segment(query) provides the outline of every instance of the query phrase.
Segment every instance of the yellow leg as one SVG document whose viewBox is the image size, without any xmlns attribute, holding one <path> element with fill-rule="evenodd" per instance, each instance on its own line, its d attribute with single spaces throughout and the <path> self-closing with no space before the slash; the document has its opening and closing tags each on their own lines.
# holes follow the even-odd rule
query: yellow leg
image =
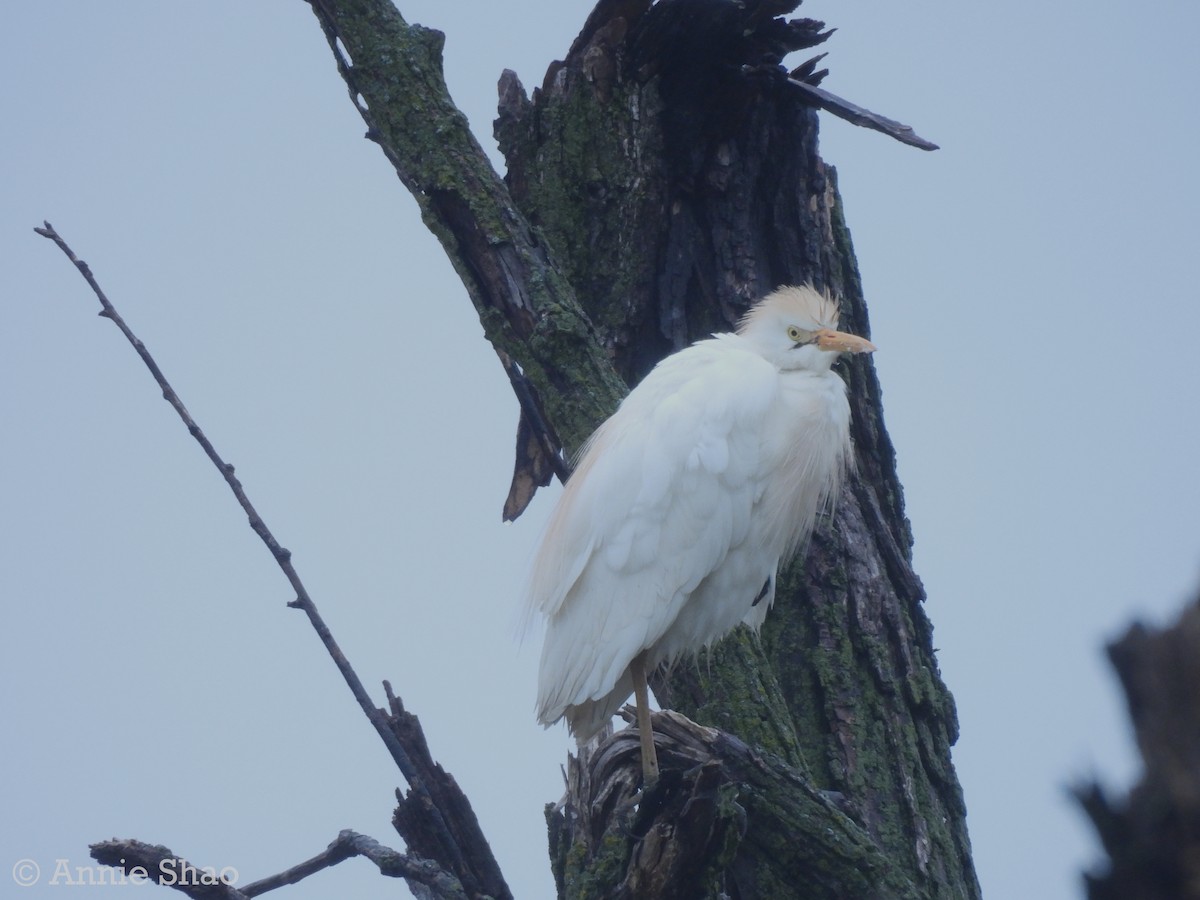
<svg viewBox="0 0 1200 900">
<path fill-rule="evenodd" d="M 644 654 L 640 654 L 630 663 L 630 670 L 633 680 L 643 771 L 643 787 L 647 788 L 656 782 L 659 776 L 659 767 L 653 740 L 653 734 L 649 704 L 649 695 Z"/>
</svg>

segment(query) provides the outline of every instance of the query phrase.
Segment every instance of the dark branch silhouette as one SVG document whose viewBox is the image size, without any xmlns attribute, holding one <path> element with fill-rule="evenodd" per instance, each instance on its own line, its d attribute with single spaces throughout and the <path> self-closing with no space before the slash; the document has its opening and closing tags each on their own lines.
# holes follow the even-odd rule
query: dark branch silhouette
<svg viewBox="0 0 1200 900">
<path fill-rule="evenodd" d="M 928 151 L 937 150 L 939 146 L 917 135 L 912 127 L 863 108 L 804 80 L 789 77 L 788 84 L 803 95 L 811 103 L 853 124 L 879 131 L 903 143 Z"/>
<path fill-rule="evenodd" d="M 358 856 L 368 859 L 387 877 L 400 877 L 424 886 L 439 900 L 468 900 L 460 881 L 431 860 L 415 858 L 384 846 L 374 839 L 350 830 L 343 830 L 323 852 L 278 874 L 238 887 L 223 880 L 221 874 L 194 865 L 165 847 L 134 840 L 109 840 L 90 845 L 91 856 L 98 862 L 122 870 L 126 876 L 144 878 L 179 891 L 196 900 L 247 900 L 275 889 L 296 883 L 322 870 Z"/>
<path fill-rule="evenodd" d="M 415 858 L 384 846 L 374 839 L 350 830 L 343 830 L 324 852 L 279 874 L 247 884 L 241 891 L 247 897 L 254 897 L 283 886 L 294 884 L 316 872 L 357 856 L 368 858 L 386 877 L 401 877 L 429 888 L 436 897 L 446 900 L 467 900 L 468 896 L 460 881 L 431 860 Z"/>
<path fill-rule="evenodd" d="M 34 231 L 55 243 L 82 274 L 102 306 L 101 314 L 117 326 L 150 370 L 165 398 L 221 474 L 249 518 L 249 524 L 267 546 L 297 595 L 287 606 L 303 610 L 369 721 L 377 732 L 410 787 L 406 796 L 398 794 L 397 824 L 410 847 L 420 846 L 425 858 L 411 859 L 361 837 L 355 852 L 369 856 L 383 871 L 386 856 L 388 869 L 384 874 L 416 879 L 415 873 L 433 873 L 442 891 L 457 883 L 459 894 L 447 893 L 443 896 L 462 896 L 462 884 L 469 885 L 473 894 L 484 894 L 498 898 L 511 896 L 465 796 L 453 779 L 432 761 L 417 718 L 406 713 L 387 685 L 385 689 L 392 711 L 391 715 L 376 707 L 321 616 L 292 563 L 291 552 L 281 546 L 251 503 L 231 464 L 226 462 L 190 414 L 143 342 L 137 338 L 100 287 L 87 263 L 79 258 L 48 221 Z M 171 854 L 164 848 L 131 841 L 133 845 Z M 206 891 L 234 890 L 226 886 L 200 885 Z M 241 896 L 234 893 L 204 893 L 191 896 Z M 454 809 L 453 822 L 443 813 L 449 806 Z"/>
<path fill-rule="evenodd" d="M 127 877 L 145 879 L 175 889 L 196 900 L 247 900 L 250 896 L 222 879 L 219 875 L 192 864 L 163 845 L 153 845 L 139 841 L 114 839 L 90 845 L 90 854 L 98 863 L 120 869 Z"/>
<path fill-rule="evenodd" d="M 1097 781 L 1077 786 L 1073 792 L 1098 834 L 1107 858 L 1105 866 L 1086 876 L 1088 900 L 1200 900 L 1200 598 L 1187 605 L 1175 623 L 1161 629 L 1137 623 L 1108 647 L 1108 657 L 1120 681 L 1144 766 L 1138 783 L 1124 796 L 1115 796 Z"/>
</svg>

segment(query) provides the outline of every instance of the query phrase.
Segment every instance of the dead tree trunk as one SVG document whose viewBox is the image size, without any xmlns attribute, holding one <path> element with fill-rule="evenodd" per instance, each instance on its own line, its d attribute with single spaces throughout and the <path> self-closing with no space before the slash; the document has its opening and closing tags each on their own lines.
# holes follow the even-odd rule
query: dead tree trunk
<svg viewBox="0 0 1200 900">
<path fill-rule="evenodd" d="M 1105 867 L 1086 877 L 1088 900 L 1197 900 L 1200 896 L 1200 599 L 1188 605 L 1175 623 L 1161 630 L 1135 623 L 1107 652 L 1121 682 L 1143 763 L 1142 777 L 1127 796 L 1115 798 L 1096 781 L 1076 788 L 1076 794 L 1101 839 L 1106 854 Z"/>
<path fill-rule="evenodd" d="M 817 74 L 809 64 L 789 75 L 778 65 L 786 53 L 815 45 L 828 36 L 817 21 L 776 19 L 799 5 L 791 0 L 601 0 L 566 57 L 529 98 L 513 73 L 504 73 L 496 132 L 509 167 L 505 185 L 495 179 L 441 83 L 440 34 L 405 23 L 387 0 L 311 0 L 373 139 L 381 145 L 455 263 L 522 401 L 517 474 L 507 513 L 515 516 L 558 463 L 559 450 L 573 451 L 631 385 L 665 354 L 734 323 L 749 303 L 779 284 L 811 282 L 842 298 L 844 328 L 866 335 L 867 314 L 833 172 L 817 155 Z M 554 871 L 563 897 L 977 897 L 963 803 L 949 753 L 958 731 L 953 702 L 938 673 L 920 582 L 911 569 L 911 540 L 872 363 L 857 358 L 842 371 L 850 386 L 858 468 L 832 518 L 821 524 L 808 552 L 784 573 L 761 641 L 736 633 L 705 659 L 654 679 L 659 700 L 699 724 L 662 714 L 664 776 L 658 788 L 633 805 L 632 768 L 621 736 L 573 769 L 568 803 L 549 812 Z"/>
</svg>

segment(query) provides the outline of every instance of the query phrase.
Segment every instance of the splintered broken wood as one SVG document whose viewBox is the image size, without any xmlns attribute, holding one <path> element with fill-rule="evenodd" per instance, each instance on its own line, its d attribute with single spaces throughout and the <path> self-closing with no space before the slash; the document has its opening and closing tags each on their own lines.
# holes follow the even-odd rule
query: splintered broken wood
<svg viewBox="0 0 1200 900">
<path fill-rule="evenodd" d="M 876 896 L 915 898 L 921 895 L 843 808 L 840 797 L 816 789 L 798 770 L 779 759 L 751 748 L 732 734 L 699 725 L 678 713 L 667 710 L 653 713 L 654 739 L 661 767 L 659 782 L 645 791 L 641 787 L 640 743 L 636 729 L 625 728 L 569 761 L 567 795 L 561 803 L 547 809 L 552 858 L 558 883 L 586 881 L 592 872 L 605 872 L 606 883 L 620 886 L 606 895 L 687 899 L 712 895 L 716 885 L 730 886 L 751 858 L 767 864 L 772 877 L 797 895 L 815 899 Z M 624 875 L 612 881 L 612 866 Z"/>
<path fill-rule="evenodd" d="M 503 522 L 515 521 L 527 508 L 538 488 L 548 485 L 555 474 L 565 484 L 571 469 L 563 457 L 561 442 L 547 421 L 536 391 L 514 360 L 502 350 L 497 349 L 497 353 L 504 367 L 520 406 L 515 453 L 514 473 L 503 511 Z"/>
</svg>

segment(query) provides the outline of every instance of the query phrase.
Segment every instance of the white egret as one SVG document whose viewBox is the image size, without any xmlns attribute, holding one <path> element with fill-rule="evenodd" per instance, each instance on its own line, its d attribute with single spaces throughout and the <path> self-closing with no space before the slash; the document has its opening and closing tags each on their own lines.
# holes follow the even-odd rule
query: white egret
<svg viewBox="0 0 1200 900">
<path fill-rule="evenodd" d="M 875 346 L 859 337 L 837 331 L 838 306 L 811 286 L 779 288 L 750 309 L 734 332 L 703 340 L 661 361 L 588 441 L 550 519 L 529 579 L 528 608 L 545 616 L 547 628 L 540 664 L 537 716 L 546 727 L 564 717 L 581 746 L 607 723 L 631 693 L 635 693 L 645 783 L 657 778 L 646 678 L 659 665 L 714 643 L 741 622 L 758 629 L 774 599 L 776 571 L 809 536 L 818 513 L 835 499 L 851 453 L 846 385 L 830 368 L 839 354 L 872 352 Z"/>
</svg>

